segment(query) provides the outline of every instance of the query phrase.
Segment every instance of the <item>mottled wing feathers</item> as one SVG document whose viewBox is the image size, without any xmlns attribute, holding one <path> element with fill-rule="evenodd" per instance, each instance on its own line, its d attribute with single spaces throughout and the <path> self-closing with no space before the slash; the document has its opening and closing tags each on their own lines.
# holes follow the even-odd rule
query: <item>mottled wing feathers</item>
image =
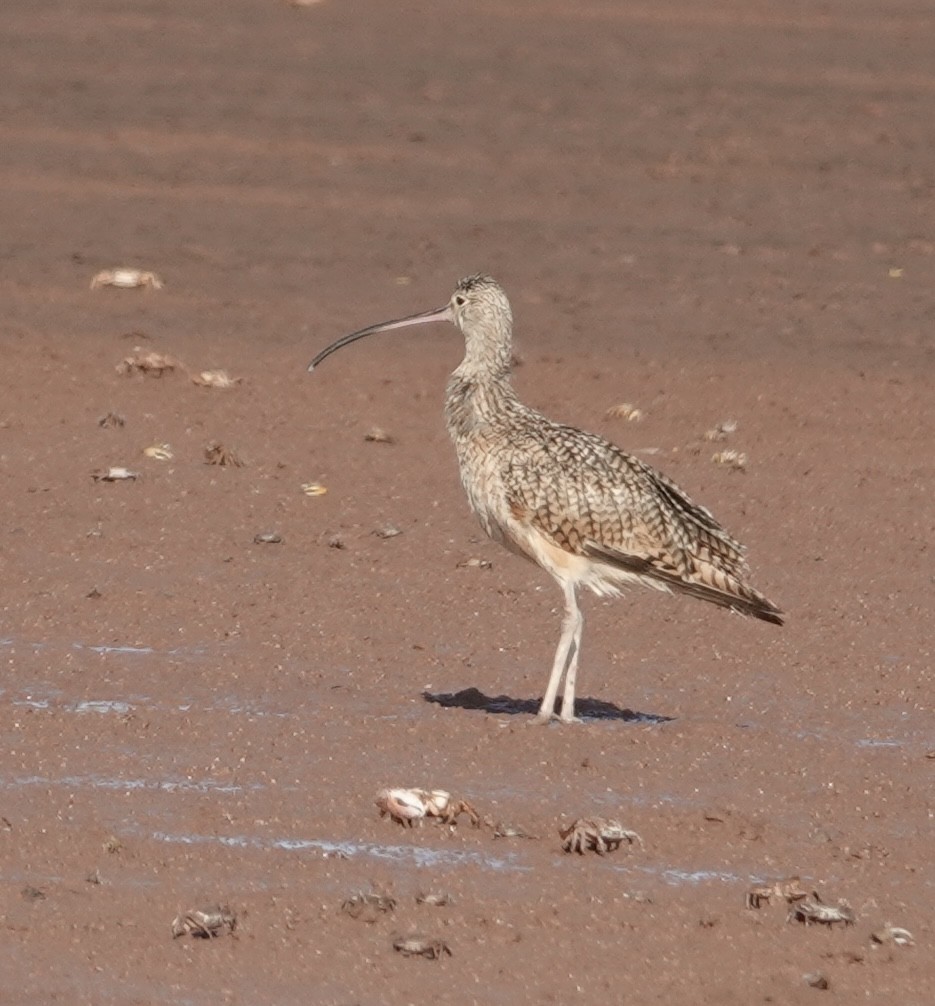
<svg viewBox="0 0 935 1006">
<path fill-rule="evenodd" d="M 511 444 L 503 479 L 511 512 L 563 550 L 660 583 L 666 587 L 781 624 L 779 610 L 745 582 L 744 547 L 731 537 L 706 509 L 692 502 L 673 482 L 602 438 L 546 421 L 531 435 Z"/>
</svg>

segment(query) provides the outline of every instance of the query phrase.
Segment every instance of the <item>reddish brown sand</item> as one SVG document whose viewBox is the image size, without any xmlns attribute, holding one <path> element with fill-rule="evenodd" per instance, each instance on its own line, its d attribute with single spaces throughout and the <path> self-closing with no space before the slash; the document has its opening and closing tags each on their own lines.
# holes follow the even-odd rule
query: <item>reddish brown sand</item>
<svg viewBox="0 0 935 1006">
<path fill-rule="evenodd" d="M 566 2 L 450 4 L 330 0 L 301 9 L 271 0 L 88 2 L 3 5 L 0 87 L 1 597 L 0 1001 L 31 1004 L 778 1003 L 930 1003 L 935 1000 L 932 691 L 935 210 L 935 15 L 917 3 Z M 443 327 L 379 336 L 305 373 L 311 355 L 344 331 L 445 302 L 458 276 L 492 272 L 513 297 L 522 398 L 550 415 L 605 434 L 666 471 L 749 545 L 755 583 L 789 613 L 783 630 L 645 590 L 607 603 L 586 595 L 580 726 L 531 727 L 559 633 L 561 595 L 546 575 L 485 541 L 466 507 L 440 411 L 445 377 L 461 357 L 458 333 Z M 377 817 L 372 796 L 387 784 L 447 788 L 539 840 L 499 839 L 467 825 L 406 830 Z M 751 883 L 796 873 L 831 901 L 846 897 L 858 916 L 850 929 L 787 924 L 785 905 L 745 908 Z M 556 827 L 584 813 L 617 817 L 646 843 L 602 856 L 562 854 Z M 180 371 L 155 379 L 116 372 L 137 345 L 243 378 L 233 391 L 198 388 Z M 175 913 L 221 900 L 239 913 L 237 932 L 212 941 L 170 937 Z M 97 270 L 127 264 L 158 272 L 164 290 L 88 289 Z M 372 886 L 393 891 L 397 912 L 371 923 L 339 913 L 344 898 Z M 454 955 L 436 962 L 396 955 L 391 938 L 414 931 L 446 940 Z M 887 920 L 913 931 L 916 947 L 871 946 L 870 933 Z M 244 457 L 241 469 L 206 466 L 202 451 L 215 439 Z M 90 472 L 115 464 L 140 471 L 135 483 L 93 482 Z M 739 427 L 722 445 L 704 441 L 703 432 L 730 417 Z M 721 447 L 746 453 L 745 472 L 711 463 Z M 641 424 L 604 417 L 620 401 L 644 410 Z M 416 906 L 416 892 L 449 891 L 450 907 Z M 175 458 L 151 461 L 141 449 L 164 441 Z M 383 426 L 395 443 L 365 442 L 370 427 Z M 97 424 L 110 410 L 126 418 L 122 429 Z"/>
</svg>

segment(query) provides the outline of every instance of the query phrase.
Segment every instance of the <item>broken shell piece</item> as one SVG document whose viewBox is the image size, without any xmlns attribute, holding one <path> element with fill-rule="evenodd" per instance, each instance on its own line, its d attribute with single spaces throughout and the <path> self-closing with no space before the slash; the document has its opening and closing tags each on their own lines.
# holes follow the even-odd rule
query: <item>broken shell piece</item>
<svg viewBox="0 0 935 1006">
<path fill-rule="evenodd" d="M 147 457 L 157 460 L 171 460 L 174 456 L 169 444 L 155 444 L 144 448 L 142 453 Z"/>
<path fill-rule="evenodd" d="M 254 535 L 254 543 L 259 544 L 277 544 L 283 541 L 282 537 L 279 533 L 273 532 L 262 532 Z"/>
<path fill-rule="evenodd" d="M 232 450 L 217 441 L 213 441 L 206 446 L 204 454 L 206 464 L 230 467 L 242 467 L 244 464 L 243 460 Z"/>
<path fill-rule="evenodd" d="M 591 818 L 576 819 L 569 827 L 558 829 L 563 842 L 562 848 L 566 852 L 576 852 L 582 855 L 587 848 L 601 855 L 608 851 L 615 850 L 625 841 L 629 844 L 637 843 L 643 847 L 643 841 L 637 833 L 625 828 L 616 820 L 595 817 Z"/>
<path fill-rule="evenodd" d="M 376 529 L 373 533 L 377 536 L 383 539 L 389 539 L 401 535 L 403 532 L 393 524 L 387 524 L 380 528 Z"/>
<path fill-rule="evenodd" d="M 435 907 L 441 907 L 453 904 L 453 900 L 450 894 L 446 892 L 419 892 L 415 899 L 417 904 L 423 904 Z"/>
<path fill-rule="evenodd" d="M 101 270 L 92 279 L 90 285 L 91 290 L 104 286 L 111 286 L 122 289 L 149 287 L 157 290 L 163 288 L 163 280 L 154 272 L 125 267 Z"/>
<path fill-rule="evenodd" d="M 139 478 L 139 473 L 128 469 L 124 467 L 113 466 L 105 470 L 95 470 L 91 474 L 94 481 L 118 482 L 117 481 L 135 480 Z"/>
<path fill-rule="evenodd" d="M 839 900 L 837 905 L 831 905 L 824 902 L 816 891 L 812 894 L 794 903 L 790 909 L 786 921 L 798 921 L 807 926 L 813 923 L 821 924 L 830 927 L 837 923 L 841 924 L 846 927 L 856 923 L 856 915 L 848 903 L 844 900 Z"/>
<path fill-rule="evenodd" d="M 643 411 L 630 403 L 621 403 L 608 409 L 605 414 L 605 418 L 619 418 L 629 422 L 640 422 L 644 417 Z"/>
<path fill-rule="evenodd" d="M 307 496 L 316 497 L 325 495 L 328 491 L 326 487 L 318 483 L 311 482 L 302 484 L 301 487 L 302 492 Z"/>
<path fill-rule="evenodd" d="M 181 913 L 172 922 L 172 934 L 173 938 L 188 934 L 194 937 L 208 939 L 220 936 L 225 928 L 233 934 L 237 924 L 236 914 L 227 906 L 215 906 L 207 908 L 196 909 Z"/>
<path fill-rule="evenodd" d="M 196 374 L 191 375 L 192 382 L 198 386 L 225 389 L 233 388 L 242 382 L 242 378 L 233 378 L 224 370 L 206 370 Z"/>
<path fill-rule="evenodd" d="M 364 918 L 366 922 L 374 922 L 379 914 L 385 914 L 393 912 L 397 905 L 396 899 L 389 895 L 375 892 L 359 892 L 344 901 L 341 906 L 341 911 L 354 919 Z"/>
<path fill-rule="evenodd" d="M 711 460 L 716 464 L 723 465 L 733 470 L 744 470 L 747 465 L 747 454 L 729 449 L 723 451 L 717 452 L 713 455 Z"/>
<path fill-rule="evenodd" d="M 727 436 L 735 432 L 738 427 L 737 421 L 730 419 L 722 421 L 715 426 L 704 433 L 704 439 L 711 442 L 717 442 L 725 440 Z"/>
<path fill-rule="evenodd" d="M 141 374 L 161 377 L 165 372 L 170 372 L 181 365 L 178 360 L 166 354 L 146 350 L 136 347 L 131 355 L 126 357 L 116 368 L 117 372 L 121 374 Z"/>
<path fill-rule="evenodd" d="M 883 945 L 891 943 L 900 946 L 915 946 L 914 936 L 907 930 L 903 928 L 894 926 L 890 923 L 886 923 L 884 926 L 874 931 L 871 935 L 871 940 L 874 944 Z"/>
<path fill-rule="evenodd" d="M 393 437 L 380 427 L 374 426 L 364 436 L 365 441 L 379 443 L 392 444 L 395 442 Z"/>
<path fill-rule="evenodd" d="M 429 938 L 417 935 L 394 938 L 393 949 L 405 956 L 421 956 L 434 960 L 446 955 L 452 957 L 452 952 L 448 944 L 438 938 Z"/>
</svg>

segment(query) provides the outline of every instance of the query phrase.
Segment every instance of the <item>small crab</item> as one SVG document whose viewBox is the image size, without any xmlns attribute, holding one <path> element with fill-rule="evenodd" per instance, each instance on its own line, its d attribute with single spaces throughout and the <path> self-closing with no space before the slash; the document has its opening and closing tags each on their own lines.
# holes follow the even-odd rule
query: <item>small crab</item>
<svg viewBox="0 0 935 1006">
<path fill-rule="evenodd" d="M 121 374 L 141 374 L 161 377 L 164 373 L 172 371 L 181 366 L 179 361 L 168 355 L 136 347 L 131 355 L 127 356 L 116 368 L 117 372 Z"/>
<path fill-rule="evenodd" d="M 395 911 L 397 904 L 396 899 L 389 895 L 376 892 L 359 892 L 346 899 L 341 906 L 341 911 L 354 919 L 364 918 L 367 922 L 374 922 L 379 915 Z"/>
<path fill-rule="evenodd" d="M 242 378 L 233 378 L 224 370 L 216 369 L 218 370 L 206 370 L 196 374 L 191 375 L 191 379 L 194 384 L 204 387 L 210 387 L 222 389 L 229 389 L 237 386 L 242 382 Z"/>
<path fill-rule="evenodd" d="M 457 562 L 457 568 L 475 568 L 488 570 L 492 568 L 492 563 L 490 560 L 474 557 Z"/>
<path fill-rule="evenodd" d="M 610 407 L 605 414 L 605 418 L 617 418 L 622 419 L 628 422 L 640 422 L 644 417 L 643 411 L 630 403 L 623 403 Z"/>
<path fill-rule="evenodd" d="M 745 897 L 746 908 L 759 909 L 764 904 L 770 904 L 773 898 L 781 898 L 790 904 L 806 898 L 808 892 L 801 888 L 799 876 L 793 876 L 786 879 L 755 886 L 748 891 Z"/>
<path fill-rule="evenodd" d="M 112 466 L 103 470 L 96 470 L 90 473 L 95 482 L 101 481 L 111 482 L 124 481 L 136 481 L 139 477 L 139 473 L 121 466 Z"/>
<path fill-rule="evenodd" d="M 92 279 L 90 285 L 91 290 L 104 286 L 111 286 L 122 289 L 129 289 L 143 287 L 147 287 L 158 290 L 164 286 L 163 281 L 155 272 L 126 267 L 101 270 Z"/>
<path fill-rule="evenodd" d="M 213 441 L 205 447 L 204 455 L 206 464 L 215 465 L 225 467 L 242 467 L 245 463 L 234 451 L 217 441 Z"/>
<path fill-rule="evenodd" d="M 844 927 L 850 926 L 856 922 L 856 915 L 846 900 L 839 900 L 837 905 L 830 905 L 825 903 L 816 891 L 811 894 L 793 903 L 787 916 L 787 921 L 797 921 L 807 925 L 814 923 L 826 925 L 830 928 L 836 923 L 842 923 Z"/>
<path fill-rule="evenodd" d="M 388 816 L 399 823 L 413 828 L 415 822 L 427 817 L 439 820 L 446 824 L 455 824 L 462 813 L 468 814 L 474 827 L 479 827 L 480 817 L 471 804 L 464 800 L 453 800 L 449 792 L 442 790 L 429 791 L 418 789 L 391 788 L 380 791 L 375 801 L 381 817 Z"/>
<path fill-rule="evenodd" d="M 732 470 L 742 471 L 746 469 L 748 459 L 746 454 L 732 449 L 727 449 L 715 453 L 711 459 L 713 463 L 725 466 Z"/>
<path fill-rule="evenodd" d="M 143 455 L 155 460 L 170 460 L 174 457 L 173 452 L 169 444 L 165 443 L 151 445 L 143 449 Z"/>
<path fill-rule="evenodd" d="M 373 426 L 365 433 L 364 440 L 368 442 L 391 444 L 395 442 L 393 436 L 379 426 Z"/>
<path fill-rule="evenodd" d="M 418 892 L 415 897 L 416 903 L 436 907 L 440 907 L 453 904 L 453 900 L 450 894 L 446 892 Z"/>
<path fill-rule="evenodd" d="M 890 943 L 900 946 L 915 946 L 913 934 L 904 928 L 894 926 L 888 922 L 884 924 L 885 925 L 871 933 L 871 940 L 873 944 L 882 945 Z"/>
<path fill-rule="evenodd" d="M 608 851 L 615 850 L 625 841 L 629 844 L 639 843 L 642 847 L 643 841 L 637 833 L 625 828 L 616 820 L 595 817 L 577 819 L 566 828 L 559 828 L 559 833 L 563 841 L 563 851 L 583 854 L 586 849 L 591 849 L 601 855 Z"/>
<path fill-rule="evenodd" d="M 393 940 L 393 949 L 405 956 L 422 956 L 428 959 L 435 960 L 445 955 L 452 956 L 452 951 L 446 942 L 437 938 L 431 938 L 415 935 L 398 937 Z"/>
<path fill-rule="evenodd" d="M 233 934 L 237 924 L 236 914 L 227 906 L 218 905 L 201 909 L 196 909 L 177 915 L 172 924 L 172 932 L 173 938 L 188 934 L 197 937 L 208 939 L 220 936 L 225 928 Z"/>
<path fill-rule="evenodd" d="M 711 442 L 719 442 L 725 440 L 728 436 L 736 431 L 738 427 L 737 421 L 731 419 L 727 419 L 720 422 L 714 427 L 708 430 L 704 434 L 704 440 Z"/>
<path fill-rule="evenodd" d="M 538 836 L 531 834 L 520 826 L 501 822 L 493 824 L 493 837 L 496 839 L 536 839 Z M 488 823 L 493 823 L 488 820 Z"/>
</svg>

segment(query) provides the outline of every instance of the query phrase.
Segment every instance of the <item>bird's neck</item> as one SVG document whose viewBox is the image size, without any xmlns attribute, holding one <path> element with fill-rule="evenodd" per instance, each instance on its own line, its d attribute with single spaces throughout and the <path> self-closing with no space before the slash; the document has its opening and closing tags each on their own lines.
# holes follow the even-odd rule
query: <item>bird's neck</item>
<svg viewBox="0 0 935 1006">
<path fill-rule="evenodd" d="M 486 427 L 517 400 L 510 381 L 509 363 L 496 374 L 487 369 L 480 370 L 470 366 L 467 358 L 452 374 L 446 390 L 445 413 L 448 429 L 456 443 L 470 437 Z"/>
</svg>

